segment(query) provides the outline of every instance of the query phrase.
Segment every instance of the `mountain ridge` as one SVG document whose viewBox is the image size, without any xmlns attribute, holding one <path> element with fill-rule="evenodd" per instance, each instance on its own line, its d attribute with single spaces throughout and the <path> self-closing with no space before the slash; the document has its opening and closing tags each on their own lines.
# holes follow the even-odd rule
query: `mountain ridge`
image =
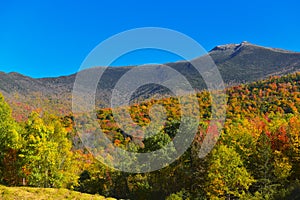
<svg viewBox="0 0 300 200">
<path fill-rule="evenodd" d="M 207 55 L 195 58 L 200 60 L 205 56 L 210 56 L 217 66 L 226 86 L 231 86 L 261 80 L 271 76 L 277 75 L 279 76 L 295 72 L 300 70 L 300 53 L 276 48 L 264 47 L 244 41 L 238 44 L 219 45 L 210 50 Z M 34 78 L 15 72 L 5 73 L 0 71 L 0 92 L 2 92 L 12 107 L 14 112 L 18 115 L 23 112 L 23 107 L 27 107 L 28 112 L 37 109 L 41 109 L 50 112 L 55 111 L 63 115 L 71 112 L 72 90 L 77 73 L 58 77 Z M 120 78 L 128 71 L 135 66 L 125 66 L 123 67 L 107 67 L 98 85 L 96 97 L 97 99 L 97 106 L 104 107 L 109 106 L 112 90 Z M 171 67 L 186 77 L 193 87 L 197 90 L 205 89 L 205 84 L 201 76 L 189 61 L 177 61 L 179 62 L 168 63 L 161 65 L 150 65 L 155 70 L 161 70 L 164 65 Z M 141 99 L 148 98 L 157 93 L 162 94 L 168 92 L 163 88 L 152 85 L 153 86 L 141 87 L 135 94 L 133 98 L 142 97 Z M 86 70 L 99 70 L 99 67 Z M 84 73 L 83 70 L 78 73 Z"/>
</svg>

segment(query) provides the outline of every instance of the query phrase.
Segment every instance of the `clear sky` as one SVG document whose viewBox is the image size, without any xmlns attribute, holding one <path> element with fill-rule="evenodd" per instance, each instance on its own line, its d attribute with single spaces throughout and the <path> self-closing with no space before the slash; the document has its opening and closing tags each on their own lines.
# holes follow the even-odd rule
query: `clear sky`
<svg viewBox="0 0 300 200">
<path fill-rule="evenodd" d="M 118 0 L 71 1 L 55 0 L 32 1 L 30 0 L 22 1 L 0 0 L 0 71 L 9 72 L 13 71 L 35 77 L 66 75 L 76 72 L 87 55 L 97 44 L 115 34 L 133 28 L 153 26 L 173 29 L 181 32 L 195 39 L 208 51 L 218 44 L 239 43 L 245 40 L 258 45 L 281 48 L 300 52 L 300 4 L 298 0 L 273 1 L 269 0 L 235 1 L 224 0 L 204 1 L 197 0 L 193 1 L 159 0 L 146 1 Z M 130 65 L 148 63 L 162 63 L 179 60 L 175 55 L 153 51 L 132 53 L 115 61 L 114 65 Z"/>
</svg>

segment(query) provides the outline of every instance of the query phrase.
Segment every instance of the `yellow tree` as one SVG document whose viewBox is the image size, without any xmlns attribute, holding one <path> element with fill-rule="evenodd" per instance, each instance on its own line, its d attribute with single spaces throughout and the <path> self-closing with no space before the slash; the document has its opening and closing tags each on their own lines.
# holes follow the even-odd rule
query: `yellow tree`
<svg viewBox="0 0 300 200">
<path fill-rule="evenodd" d="M 24 164 L 23 168 L 29 185 L 40 187 L 64 187 L 68 184 L 75 181 L 78 177 L 76 173 L 72 161 L 73 152 L 71 151 L 72 145 L 67 136 L 67 132 L 57 117 L 51 116 L 44 119 L 40 118 L 38 113 L 32 113 L 26 124 L 24 138 L 27 141 L 22 150 L 22 155 Z"/>
<path fill-rule="evenodd" d="M 208 181 L 206 186 L 206 190 L 207 196 L 211 199 L 227 199 L 241 197 L 246 194 L 247 190 L 248 190 L 250 185 L 255 181 L 251 175 L 247 171 L 243 164 L 242 160 L 239 155 L 232 147 L 228 147 L 225 145 L 220 145 L 213 150 L 210 158 L 207 177 Z"/>
<path fill-rule="evenodd" d="M 20 147 L 21 143 L 21 139 L 19 134 L 20 128 L 13 118 L 12 119 L 12 114 L 11 109 L 7 103 L 5 102 L 4 97 L 0 93 L 0 182 L 10 185 L 14 185 L 18 184 L 19 180 L 19 176 L 17 157 L 17 152 Z"/>
</svg>

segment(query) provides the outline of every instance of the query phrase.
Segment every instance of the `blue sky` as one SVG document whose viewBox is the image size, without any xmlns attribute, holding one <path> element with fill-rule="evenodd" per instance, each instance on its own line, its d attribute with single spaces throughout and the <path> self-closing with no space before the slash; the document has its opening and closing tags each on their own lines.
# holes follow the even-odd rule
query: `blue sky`
<svg viewBox="0 0 300 200">
<path fill-rule="evenodd" d="M 300 52 L 300 3 L 296 1 L 260 1 L 256 0 L 250 1 L 187 1 L 164 1 L 160 0 L 144 1 L 116 1 L 112 0 L 108 1 L 60 1 L 56 0 L 48 1 L 18 1 L 0 0 L 0 71 L 10 72 L 14 71 L 34 77 L 44 77 L 66 75 L 76 72 L 84 59 L 91 50 L 102 41 L 115 34 L 129 29 L 141 27 L 162 27 L 176 30 L 190 36 L 198 42 L 208 51 L 218 44 L 237 43 L 246 40 L 252 43 L 272 47 L 282 48 Z M 177 56 L 168 53 L 149 51 L 137 52 L 126 55 L 117 60 L 113 65 L 130 65 L 148 63 L 162 63 L 179 60 Z"/>
</svg>

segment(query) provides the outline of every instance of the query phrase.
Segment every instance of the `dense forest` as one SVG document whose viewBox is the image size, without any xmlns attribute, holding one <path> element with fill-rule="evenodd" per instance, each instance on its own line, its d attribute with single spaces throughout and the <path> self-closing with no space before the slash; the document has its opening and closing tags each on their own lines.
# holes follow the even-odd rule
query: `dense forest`
<svg viewBox="0 0 300 200">
<path fill-rule="evenodd" d="M 129 199 L 300 199 L 300 160 L 300 72 L 280 77 L 272 77 L 268 79 L 252 83 L 232 87 L 226 90 L 227 105 L 226 120 L 219 139 L 212 151 L 205 158 L 199 158 L 198 153 L 211 121 L 211 102 L 209 92 L 204 91 L 197 94 L 200 110 L 200 120 L 197 133 L 189 149 L 173 163 L 157 171 L 145 173 L 127 173 L 112 169 L 98 161 L 92 155 L 82 144 L 76 131 L 76 125 L 72 114 L 61 117 L 45 113 L 41 110 L 31 113 L 26 120 L 20 121 L 13 118 L 11 109 L 1 94 L 0 102 L 0 183 L 7 186 L 28 186 L 46 188 L 66 188 L 80 192 Z M 114 146 L 135 152 L 150 152 L 163 147 L 172 141 L 180 124 L 180 106 L 176 97 L 153 100 L 133 105 L 129 108 L 134 124 L 143 127 L 150 123 L 149 110 L 155 104 L 163 105 L 167 112 L 167 120 L 159 133 L 145 139 L 134 138 L 124 133 L 116 123 L 111 108 L 97 110 L 97 115 L 99 126 L 111 141 Z"/>
</svg>

